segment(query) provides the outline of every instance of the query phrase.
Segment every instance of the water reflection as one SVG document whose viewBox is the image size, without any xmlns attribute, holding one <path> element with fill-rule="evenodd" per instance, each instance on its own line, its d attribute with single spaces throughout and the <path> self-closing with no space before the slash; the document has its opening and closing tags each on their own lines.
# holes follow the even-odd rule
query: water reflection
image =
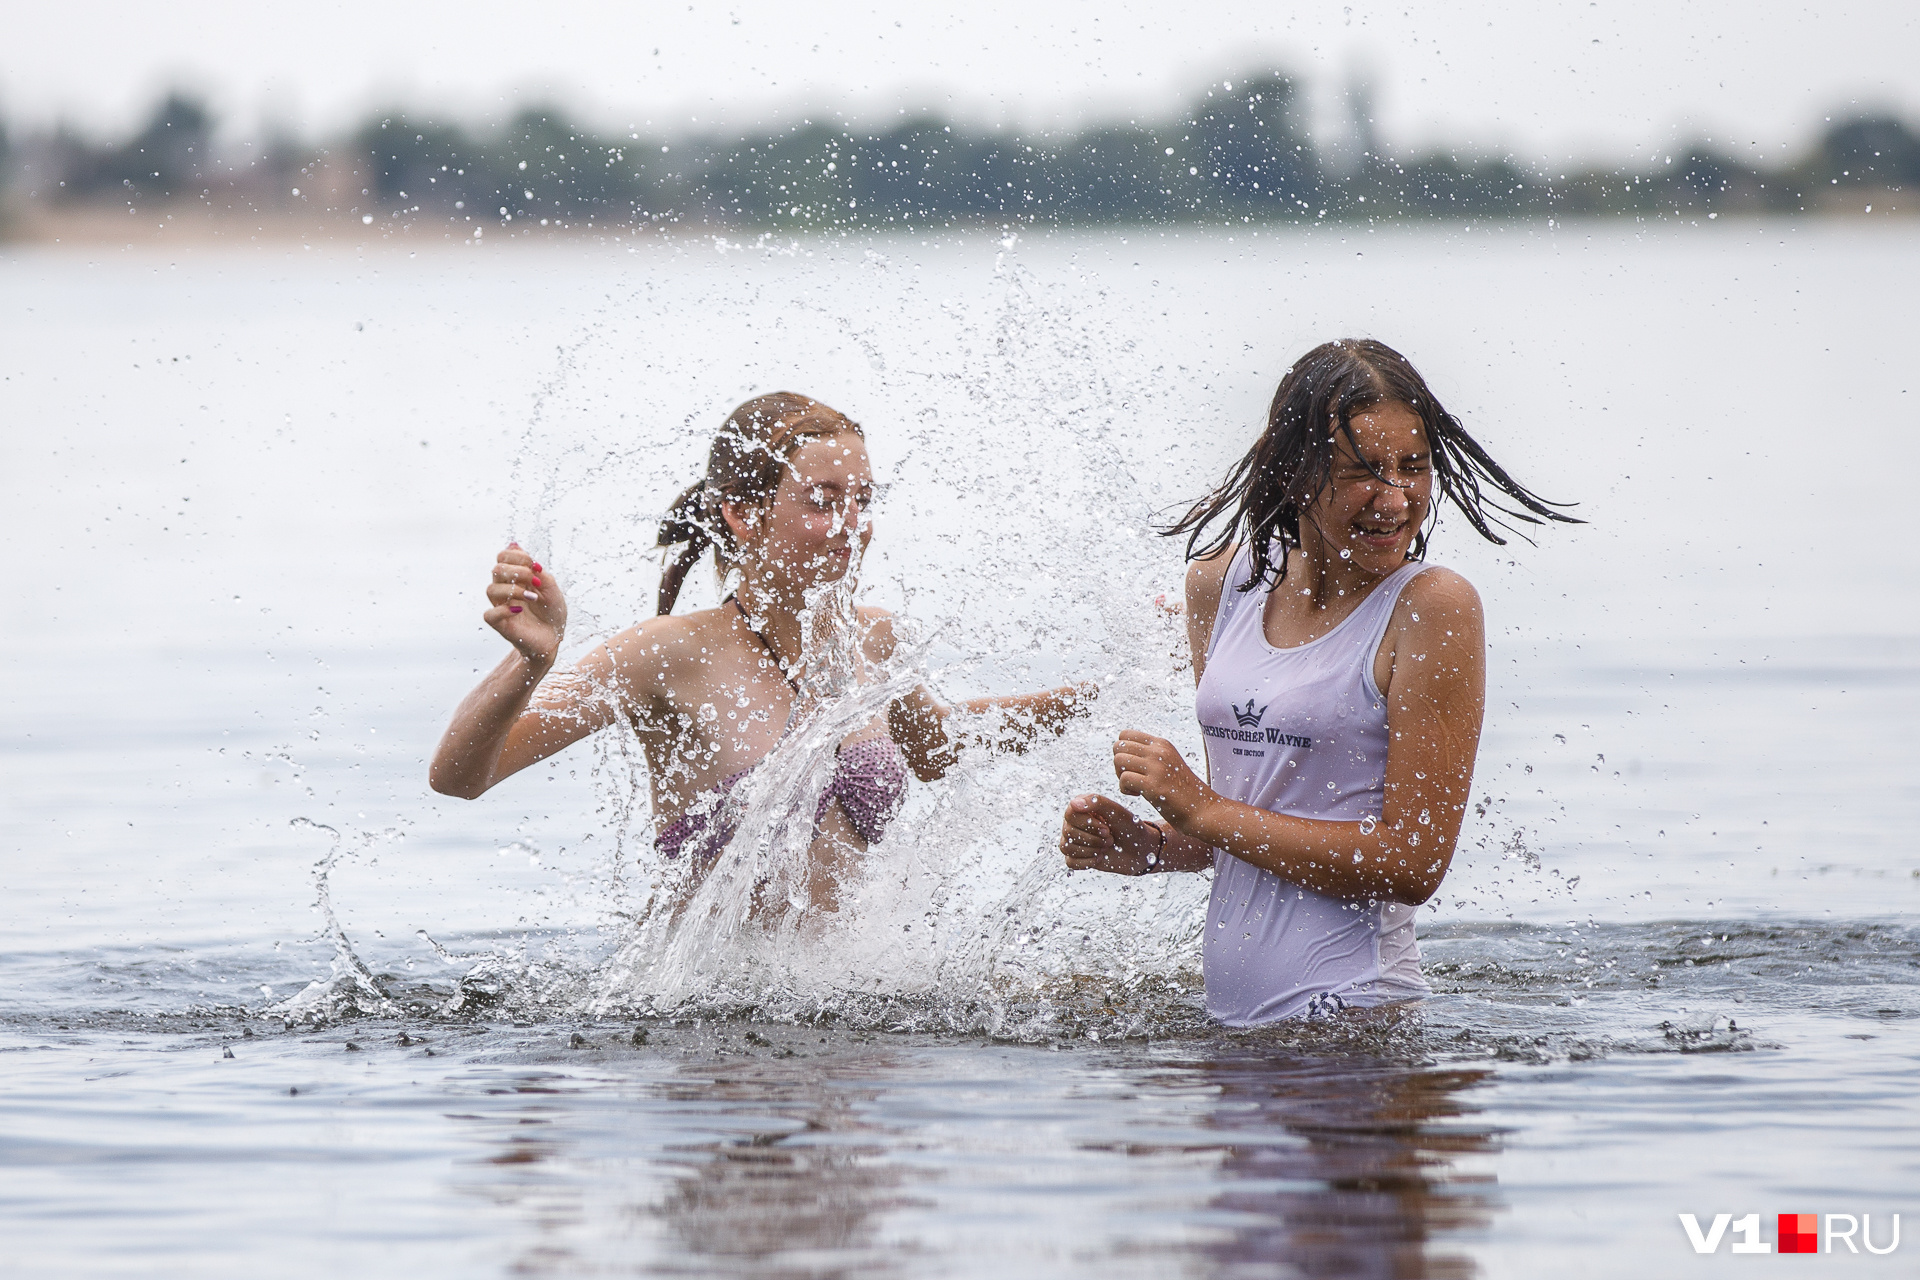
<svg viewBox="0 0 1920 1280">
<path fill-rule="evenodd" d="M 1053 1271 L 1149 1275 L 1467 1278 L 1477 1271 L 1466 1250 L 1502 1208 L 1490 1166 L 1501 1134 L 1476 1118 L 1470 1094 L 1493 1073 L 1399 1059 L 1373 1042 L 1335 1047 L 1249 1036 L 1060 1052 L 974 1041 L 860 1044 L 790 1028 L 743 1029 L 732 1024 L 687 1056 L 602 1057 L 588 1073 L 521 1072 L 487 1087 L 467 1121 L 483 1152 L 467 1166 L 466 1189 L 515 1219 L 512 1271 L 521 1274 L 731 1274 L 817 1276 Z"/>
<path fill-rule="evenodd" d="M 1283 1056 L 1257 1052 L 1218 1053 L 1180 1073 L 1189 1088 L 1197 1075 L 1218 1090 L 1205 1126 L 1226 1143 L 1216 1176 L 1225 1184 L 1208 1204 L 1238 1224 L 1203 1248 L 1211 1274 L 1452 1280 L 1477 1274 L 1475 1264 L 1446 1238 L 1487 1227 L 1500 1204 L 1492 1172 L 1467 1166 L 1498 1151 L 1499 1131 L 1474 1122 L 1465 1092 L 1493 1077 L 1491 1071 L 1412 1067 L 1380 1061 Z"/>
<path fill-rule="evenodd" d="M 920 1203 L 906 1192 L 907 1172 L 886 1159 L 896 1135 L 888 1135 L 861 1114 L 877 1090 L 798 1071 L 760 1071 L 745 1079 L 669 1087 L 667 1095 L 708 1104 L 728 1097 L 768 1106 L 768 1129 L 739 1139 L 682 1147 L 665 1156 L 688 1172 L 656 1208 L 689 1268 L 772 1276 L 885 1275 L 904 1270 L 905 1258 L 882 1247 L 882 1224 L 888 1212 Z M 873 1068 L 884 1074 L 885 1064 L 868 1063 L 858 1076 Z"/>
<path fill-rule="evenodd" d="M 744 1274 L 790 1277 L 893 1274 L 910 1255 L 882 1233 L 889 1212 L 919 1204 L 906 1190 L 916 1174 L 886 1162 L 902 1135 L 875 1123 L 867 1114 L 896 1066 L 889 1055 L 839 1051 L 830 1060 L 772 1056 L 763 1037 L 731 1029 L 720 1034 L 729 1046 L 687 1062 L 603 1059 L 588 1073 L 518 1072 L 477 1089 L 470 1112 L 448 1114 L 481 1144 L 477 1156 L 464 1162 L 456 1185 L 513 1222 L 505 1271 L 515 1275 Z"/>
</svg>

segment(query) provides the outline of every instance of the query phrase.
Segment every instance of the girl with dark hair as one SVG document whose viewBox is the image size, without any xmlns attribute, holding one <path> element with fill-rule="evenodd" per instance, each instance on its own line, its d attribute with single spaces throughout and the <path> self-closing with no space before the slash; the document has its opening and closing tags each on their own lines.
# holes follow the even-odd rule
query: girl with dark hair
<svg viewBox="0 0 1920 1280">
<path fill-rule="evenodd" d="M 1149 824 L 1107 796 L 1078 796 L 1068 805 L 1060 845 L 1068 867 L 1124 874 L 1213 870 L 1214 880 L 1202 942 L 1208 1010 L 1232 1026 L 1423 997 L 1413 910 L 1440 887 L 1462 825 L 1484 711 L 1484 628 L 1479 598 L 1464 577 L 1422 561 L 1439 502 L 1450 502 L 1482 537 L 1504 545 L 1494 524 L 1574 521 L 1509 477 L 1442 407 L 1406 358 L 1375 340 L 1344 340 L 1315 347 L 1284 375 L 1271 404 L 1267 429 L 1217 489 L 1163 532 L 1187 537 L 1186 611 L 1207 769 L 1204 782 L 1168 741 L 1134 730 L 1121 733 L 1112 753 L 1121 793 L 1145 797 L 1165 821 Z"/>
<path fill-rule="evenodd" d="M 874 676 L 895 651 L 895 636 L 886 611 L 852 605 L 853 576 L 873 531 L 868 512 L 875 488 L 861 427 L 809 397 L 782 392 L 751 399 L 732 413 L 712 443 L 705 477 L 678 497 L 659 533 L 660 546 L 678 549 L 661 580 L 657 615 L 596 647 L 563 676 L 551 675 L 566 623 L 566 601 L 552 571 L 512 544 L 495 559 L 484 620 L 508 641 L 513 651 L 458 707 L 431 763 L 430 784 L 436 792 L 475 799 L 500 781 L 621 718 L 635 727 L 648 761 L 659 852 L 709 865 L 733 836 L 727 798 L 801 717 Z M 908 772 L 926 781 L 942 777 L 965 747 L 1020 751 L 1042 730 L 1058 733 L 1093 689 L 1084 687 L 959 703 L 966 712 L 988 713 L 967 736 L 948 733 L 951 709 L 920 687 L 890 702 L 884 714 L 843 740 L 816 817 L 806 893 L 812 906 L 833 910 L 839 884 L 871 842 L 879 839 L 903 800 Z M 719 607 L 677 617 L 671 613 L 686 574 L 709 547 L 732 590 Z"/>
</svg>

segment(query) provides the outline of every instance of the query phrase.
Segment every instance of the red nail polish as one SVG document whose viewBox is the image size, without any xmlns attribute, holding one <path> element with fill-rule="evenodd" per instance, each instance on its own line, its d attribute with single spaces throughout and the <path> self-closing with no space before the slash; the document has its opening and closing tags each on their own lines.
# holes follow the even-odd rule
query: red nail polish
<svg viewBox="0 0 1920 1280">
<path fill-rule="evenodd" d="M 542 571 L 542 566 L 536 562 L 531 567 L 536 574 Z"/>
<path fill-rule="evenodd" d="M 513 541 L 509 543 L 510 548 L 518 549 L 520 545 L 517 541 Z"/>
<path fill-rule="evenodd" d="M 509 608 L 510 613 L 517 614 L 523 611 L 521 606 L 517 605 L 510 605 Z"/>
<path fill-rule="evenodd" d="M 532 585 L 536 587 L 541 586 L 541 579 L 536 575 L 532 580 Z"/>
</svg>

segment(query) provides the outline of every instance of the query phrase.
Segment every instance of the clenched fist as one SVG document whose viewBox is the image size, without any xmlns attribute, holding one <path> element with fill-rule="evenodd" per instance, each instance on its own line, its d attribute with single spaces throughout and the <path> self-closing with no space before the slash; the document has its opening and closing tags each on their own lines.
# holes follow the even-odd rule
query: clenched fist
<svg viewBox="0 0 1920 1280">
<path fill-rule="evenodd" d="M 1210 791 L 1171 742 L 1136 730 L 1126 730 L 1120 734 L 1113 747 L 1114 768 L 1122 794 L 1142 796 L 1177 827 L 1207 801 Z"/>
<path fill-rule="evenodd" d="M 516 542 L 499 552 L 486 593 L 490 606 L 482 618 L 503 636 L 532 664 L 551 665 L 564 633 L 567 611 L 564 597 L 551 572 L 533 560 Z"/>
<path fill-rule="evenodd" d="M 1140 821 L 1123 805 L 1102 795 L 1081 795 L 1071 800 L 1064 818 L 1059 846 L 1069 871 L 1090 869 L 1135 877 L 1163 869 L 1160 856 L 1166 847 L 1166 836 L 1160 828 Z"/>
</svg>

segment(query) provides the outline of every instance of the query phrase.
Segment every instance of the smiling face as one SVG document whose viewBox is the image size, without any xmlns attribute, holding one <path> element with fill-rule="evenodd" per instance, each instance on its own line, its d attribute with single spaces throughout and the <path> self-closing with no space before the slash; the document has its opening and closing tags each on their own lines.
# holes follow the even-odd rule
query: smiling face
<svg viewBox="0 0 1920 1280">
<path fill-rule="evenodd" d="M 856 547 L 863 555 L 873 530 L 867 513 L 875 493 L 865 440 L 855 433 L 843 432 L 804 439 L 788 457 L 777 488 L 764 507 L 727 503 L 723 511 L 740 547 L 756 560 L 759 571 L 786 587 L 802 589 L 844 577 L 851 565 Z"/>
<path fill-rule="evenodd" d="M 1302 519 L 1303 548 L 1315 534 L 1329 556 L 1377 578 L 1404 566 L 1414 538 L 1432 509 L 1432 460 L 1425 428 L 1419 416 L 1406 404 L 1388 403 L 1351 415 L 1352 436 L 1359 447 L 1358 457 L 1344 434 L 1336 433 L 1330 482 Z"/>
</svg>

